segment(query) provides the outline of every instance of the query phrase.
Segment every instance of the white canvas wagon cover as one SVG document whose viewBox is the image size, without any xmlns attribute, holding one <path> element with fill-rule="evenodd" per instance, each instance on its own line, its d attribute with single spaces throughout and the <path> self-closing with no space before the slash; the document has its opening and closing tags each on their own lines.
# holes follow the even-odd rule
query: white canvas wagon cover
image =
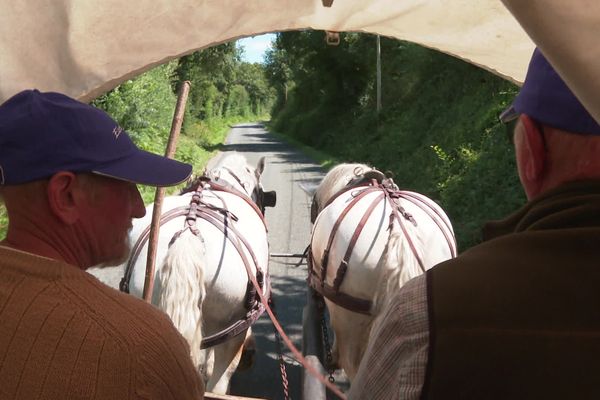
<svg viewBox="0 0 600 400">
<path fill-rule="evenodd" d="M 353 31 L 370 32 L 413 42 L 456 56 L 518 83 L 522 82 L 534 44 L 500 0 L 336 0 L 328 7 L 329 0 L 0 0 L 0 103 L 24 88 L 60 91 L 85 101 L 90 100 L 156 65 L 206 47 L 241 37 L 269 32 L 310 28 L 337 31 Z M 600 24 L 600 2 L 593 0 L 503 0 L 531 36 L 575 88 L 576 93 L 600 116 L 600 48 L 598 44 Z"/>
</svg>

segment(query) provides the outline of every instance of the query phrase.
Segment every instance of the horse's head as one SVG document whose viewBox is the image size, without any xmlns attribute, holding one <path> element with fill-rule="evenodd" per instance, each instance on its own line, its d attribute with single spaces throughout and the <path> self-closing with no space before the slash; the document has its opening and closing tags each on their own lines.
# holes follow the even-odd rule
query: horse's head
<svg viewBox="0 0 600 400">
<path fill-rule="evenodd" d="M 319 213 L 331 199 L 339 192 L 345 188 L 355 186 L 366 180 L 370 181 L 374 179 L 380 182 L 385 178 L 384 174 L 376 169 L 365 164 L 353 163 L 344 163 L 338 165 L 329 171 L 318 186 L 314 194 L 311 209 L 311 222 L 314 222 Z"/>
<path fill-rule="evenodd" d="M 227 184 L 253 200 L 264 214 L 265 207 L 274 207 L 276 203 L 276 195 L 275 191 L 265 192 L 261 183 L 261 177 L 265 167 L 265 157 L 261 157 L 256 167 L 251 166 L 243 155 L 236 153 L 231 153 L 221 158 L 217 164 L 210 170 L 205 173 L 206 176 L 217 184 Z"/>
</svg>

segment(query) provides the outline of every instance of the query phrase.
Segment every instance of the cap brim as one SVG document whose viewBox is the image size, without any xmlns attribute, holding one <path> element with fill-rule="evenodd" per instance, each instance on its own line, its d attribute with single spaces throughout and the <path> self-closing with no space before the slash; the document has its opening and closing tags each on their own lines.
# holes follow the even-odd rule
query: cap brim
<svg viewBox="0 0 600 400">
<path fill-rule="evenodd" d="M 519 113 L 515 110 L 514 105 L 512 105 L 509 107 L 504 111 L 500 114 L 499 119 L 502 123 L 508 123 L 512 121 L 513 121 L 519 117 Z"/>
<path fill-rule="evenodd" d="M 192 165 L 184 163 L 141 150 L 138 150 L 131 155 L 103 167 L 94 169 L 92 173 L 140 184 L 159 187 L 176 185 L 187 180 L 192 172 Z"/>
</svg>

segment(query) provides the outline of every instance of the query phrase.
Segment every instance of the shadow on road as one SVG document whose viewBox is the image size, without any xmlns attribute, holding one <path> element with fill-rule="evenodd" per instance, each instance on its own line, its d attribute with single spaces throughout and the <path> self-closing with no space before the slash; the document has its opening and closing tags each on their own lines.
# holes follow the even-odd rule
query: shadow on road
<svg viewBox="0 0 600 400">
<path fill-rule="evenodd" d="M 273 164 L 274 170 L 287 178 L 284 183 L 280 182 L 278 190 L 290 192 L 285 196 L 278 194 L 278 212 L 270 216 L 267 212 L 267 221 L 280 229 L 273 229 L 281 240 L 276 247 L 285 251 L 291 249 L 295 252 L 303 251 L 310 238 L 310 229 L 301 229 L 297 224 L 310 224 L 309 220 L 310 196 L 304 187 L 315 187 L 323 178 L 323 170 L 309 157 L 301 153 L 292 146 L 271 136 L 263 126 L 258 124 L 246 124 L 233 126 L 230 136 L 232 140 L 220 147 L 221 152 L 235 151 L 255 157 L 262 153 L 268 153 L 268 163 Z M 254 365 L 249 370 L 236 372 L 231 381 L 230 394 L 265 399 L 284 399 L 282 384 L 278 363 L 279 353 L 272 324 L 266 313 L 253 326 L 257 348 Z M 272 287 L 278 319 L 284 330 L 298 349 L 302 352 L 302 314 L 307 295 L 306 264 L 295 267 L 299 260 L 295 258 L 271 258 L 269 268 L 272 280 Z M 290 398 L 296 400 L 301 400 L 302 366 L 285 347 L 283 354 L 286 364 Z M 348 387 L 347 380 L 340 371 L 335 374 L 336 382 L 345 391 Z M 282 211 L 281 207 L 290 207 L 290 212 Z M 281 226 L 290 223 L 289 227 Z M 300 218 L 306 216 L 306 221 Z M 272 218 L 279 215 L 279 219 Z"/>
<path fill-rule="evenodd" d="M 230 143 L 213 146 L 224 152 L 230 151 L 245 152 L 270 152 L 277 153 L 277 156 L 284 160 L 273 163 L 289 164 L 287 163 L 314 163 L 315 161 L 309 157 L 290 148 L 290 145 L 268 135 L 268 131 L 261 125 L 257 125 L 260 130 L 254 130 L 251 132 L 240 132 L 238 137 L 252 139 L 247 142 L 239 143 Z M 247 125 L 238 125 L 231 130 L 242 129 L 246 129 Z M 320 167 L 316 166 L 315 168 L 320 172 Z"/>
<path fill-rule="evenodd" d="M 277 344 L 275 340 L 274 328 L 266 313 L 254 324 L 253 328 L 257 343 L 257 352 L 254 366 L 246 371 L 236 373 L 232 378 L 230 394 L 234 395 L 258 397 L 266 399 L 284 399 L 283 388 L 280 375 L 271 373 L 279 370 L 272 367 L 273 363 L 278 363 L 278 355 Z M 273 289 L 276 315 L 285 332 L 292 340 L 296 347 L 301 348 L 302 326 L 300 322 L 306 295 L 306 285 L 296 278 L 279 275 L 273 277 L 278 281 Z M 301 365 L 295 360 L 284 344 L 284 355 L 291 398 L 300 400 Z M 257 388 L 257 382 L 270 382 L 269 384 Z"/>
</svg>

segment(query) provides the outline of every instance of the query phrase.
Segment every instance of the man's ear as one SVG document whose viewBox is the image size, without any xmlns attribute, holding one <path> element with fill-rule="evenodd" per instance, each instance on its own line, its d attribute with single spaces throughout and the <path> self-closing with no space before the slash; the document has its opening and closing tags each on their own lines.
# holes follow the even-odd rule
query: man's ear
<svg viewBox="0 0 600 400">
<path fill-rule="evenodd" d="M 524 114 L 520 116 L 523 129 L 523 133 L 517 151 L 521 153 L 517 155 L 520 160 L 523 177 L 531 187 L 529 189 L 534 196 L 541 186 L 546 173 L 547 163 L 547 154 L 545 146 L 545 142 L 542 131 L 539 124 L 530 117 Z"/>
<path fill-rule="evenodd" d="M 79 206 L 81 193 L 77 192 L 78 184 L 76 175 L 70 172 L 58 172 L 49 179 L 47 187 L 47 194 L 49 207 L 52 213 L 60 220 L 64 223 L 70 225 L 74 223 L 79 219 L 80 213 Z"/>
</svg>

